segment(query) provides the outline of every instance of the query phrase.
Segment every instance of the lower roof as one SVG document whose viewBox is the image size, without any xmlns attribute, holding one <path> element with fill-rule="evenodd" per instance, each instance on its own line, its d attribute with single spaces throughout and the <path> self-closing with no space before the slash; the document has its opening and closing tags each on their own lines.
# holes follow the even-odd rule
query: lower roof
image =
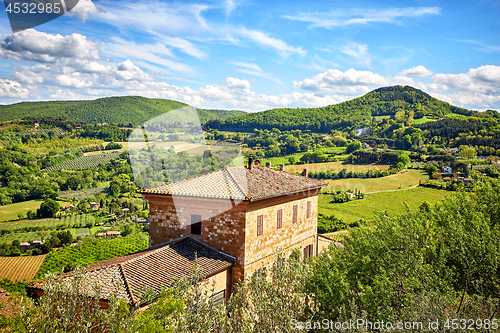
<svg viewBox="0 0 500 333">
<path fill-rule="evenodd" d="M 210 276 L 228 269 L 235 263 L 235 259 L 193 238 L 188 236 L 158 245 L 142 251 L 111 259 L 88 266 L 83 269 L 85 290 L 90 294 L 95 283 L 101 287 L 101 299 L 109 300 L 112 295 L 125 300 L 132 305 L 140 305 L 142 296 L 146 290 L 160 291 L 162 287 L 168 287 L 175 277 L 189 277 L 192 272 L 195 261 L 200 266 L 203 275 Z M 44 280 L 32 284 L 29 288 L 44 290 Z M 76 272 L 72 272 L 60 275 L 57 279 L 69 280 Z"/>
</svg>

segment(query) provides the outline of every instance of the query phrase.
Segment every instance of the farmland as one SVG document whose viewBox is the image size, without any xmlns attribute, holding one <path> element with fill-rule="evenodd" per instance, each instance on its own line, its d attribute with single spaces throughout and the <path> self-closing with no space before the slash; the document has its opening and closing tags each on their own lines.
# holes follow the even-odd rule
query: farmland
<svg viewBox="0 0 500 333">
<path fill-rule="evenodd" d="M 0 222 L 9 221 L 18 219 L 18 215 L 21 214 L 25 216 L 29 210 L 36 211 L 40 206 L 40 204 L 44 201 L 40 200 L 31 200 L 27 201 L 0 206 Z M 60 202 L 58 203 L 62 205 L 66 203 Z M 0 230 L 2 225 L 0 224 Z"/>
<path fill-rule="evenodd" d="M 41 172 L 47 172 L 63 170 L 82 170 L 86 169 L 95 168 L 100 164 L 105 164 L 109 162 L 114 159 L 118 158 L 120 154 L 119 152 L 114 152 L 110 153 L 106 153 L 94 155 L 86 156 L 82 156 L 78 158 L 68 161 L 63 162 L 45 169 Z"/>
<path fill-rule="evenodd" d="M 339 161 L 337 162 L 316 163 L 312 164 L 305 164 L 289 165 L 285 167 L 285 171 L 292 173 L 297 172 L 301 172 L 305 169 L 308 169 L 308 172 L 317 172 L 329 170 L 333 170 L 337 173 L 343 169 L 354 172 L 365 172 L 365 173 L 369 170 L 377 170 L 384 171 L 389 169 L 391 165 L 385 164 L 351 164 L 344 162 Z"/>
<path fill-rule="evenodd" d="M 0 257 L 0 280 L 7 279 L 11 280 L 13 282 L 27 281 L 31 281 L 39 270 L 47 255 L 40 255 L 38 256 L 7 257 Z"/>
<path fill-rule="evenodd" d="M 82 267 L 113 258 L 142 250 L 148 248 L 149 242 L 148 236 L 144 233 L 129 235 L 125 237 L 111 239 L 85 239 L 75 246 L 70 246 L 51 252 L 43 264 L 40 268 L 37 278 L 41 278 L 45 272 L 60 272 L 63 268 L 69 264 Z"/>
<path fill-rule="evenodd" d="M 342 219 L 346 222 L 353 222 L 360 219 L 370 220 L 375 218 L 376 211 L 386 211 L 393 216 L 404 213 L 404 201 L 408 204 L 410 208 L 417 209 L 422 202 L 427 201 L 433 204 L 445 198 L 450 192 L 445 190 L 441 190 L 423 187 L 393 192 L 385 192 L 370 194 L 366 195 L 364 199 L 360 200 L 355 200 L 344 203 L 330 203 L 331 199 L 331 195 L 322 194 L 319 198 L 319 213 L 327 215 L 334 215 Z"/>
<path fill-rule="evenodd" d="M 340 190 L 344 191 L 351 190 L 354 192 L 356 190 L 366 193 L 380 191 L 393 190 L 401 188 L 407 188 L 411 186 L 419 184 L 419 181 L 426 181 L 430 177 L 422 171 L 410 169 L 408 171 L 384 177 L 374 178 L 346 178 L 342 179 L 324 180 L 329 185 L 322 189 L 322 192 L 329 191 L 335 191 Z"/>
</svg>

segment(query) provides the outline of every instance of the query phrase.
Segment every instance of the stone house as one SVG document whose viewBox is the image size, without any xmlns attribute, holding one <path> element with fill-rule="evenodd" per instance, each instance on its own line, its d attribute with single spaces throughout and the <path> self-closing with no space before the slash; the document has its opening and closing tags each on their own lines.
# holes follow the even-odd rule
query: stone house
<svg viewBox="0 0 500 333">
<path fill-rule="evenodd" d="M 283 171 L 282 165 L 280 171 L 254 164 L 250 161 L 249 165 L 244 167 L 229 167 L 175 182 L 145 189 L 140 191 L 149 202 L 150 211 L 149 220 L 150 245 L 155 246 L 174 239 L 189 236 L 235 258 L 234 273 L 234 283 L 243 279 L 245 274 L 250 274 L 270 264 L 279 248 L 289 257 L 294 249 L 299 249 L 305 258 L 316 255 L 320 252 L 317 233 L 318 195 L 321 188 L 326 185 L 324 182 L 306 177 L 294 175 Z"/>
<path fill-rule="evenodd" d="M 317 235 L 318 195 L 325 183 L 308 177 L 306 169 L 302 177 L 285 172 L 282 164 L 279 171 L 271 168 L 269 163 L 265 167 L 253 164 L 251 159 L 247 167 L 229 167 L 140 191 L 149 202 L 150 211 L 149 222 L 150 247 L 146 250 L 98 263 L 84 268 L 90 284 L 96 281 L 104 284 L 104 297 L 100 305 L 105 308 L 117 279 L 123 284 L 117 296 L 126 300 L 129 305 L 140 306 L 140 288 L 158 289 L 169 285 L 174 276 L 190 276 L 196 258 L 205 277 L 204 284 L 208 289 L 215 281 L 214 298 L 218 301 L 228 298 L 237 282 L 258 270 L 266 268 L 273 260 L 278 248 L 288 257 L 295 250 L 299 250 L 304 259 L 317 255 L 333 240 Z M 34 295 L 43 296 L 43 281 L 32 284 L 29 288 Z M 63 279 L 70 278 L 71 272 L 58 277 Z"/>
</svg>

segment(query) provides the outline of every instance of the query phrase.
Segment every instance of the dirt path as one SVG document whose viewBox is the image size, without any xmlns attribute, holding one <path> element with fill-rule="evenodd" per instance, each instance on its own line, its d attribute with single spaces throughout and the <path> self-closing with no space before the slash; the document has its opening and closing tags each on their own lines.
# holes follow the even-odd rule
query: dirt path
<svg viewBox="0 0 500 333">
<path fill-rule="evenodd" d="M 415 185 L 414 185 L 410 187 L 402 189 L 389 190 L 377 191 L 364 193 L 367 194 L 371 194 L 387 192 L 391 192 L 404 191 L 410 189 L 415 188 L 419 186 L 419 184 Z"/>
</svg>

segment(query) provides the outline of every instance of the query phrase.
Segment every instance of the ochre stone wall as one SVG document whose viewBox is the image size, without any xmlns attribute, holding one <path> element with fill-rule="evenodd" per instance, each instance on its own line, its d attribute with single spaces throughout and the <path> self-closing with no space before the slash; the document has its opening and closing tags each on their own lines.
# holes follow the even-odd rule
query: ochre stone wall
<svg viewBox="0 0 500 333">
<path fill-rule="evenodd" d="M 274 260 L 274 256 L 277 250 L 281 249 L 286 257 L 290 256 L 293 249 L 300 249 L 302 255 L 304 247 L 313 244 L 314 255 L 316 254 L 315 243 L 315 239 L 317 227 L 317 210 L 318 196 L 316 195 L 309 197 L 302 195 L 286 196 L 291 201 L 285 201 L 283 197 L 279 197 L 274 199 L 269 199 L 264 202 L 257 205 L 249 205 L 249 210 L 246 215 L 245 248 L 245 261 L 244 268 L 245 274 L 251 274 L 255 271 L 267 266 Z M 257 217 L 263 214 L 263 234 L 257 237 Z M 279 230 L 277 227 L 277 211 L 283 209 L 282 220 L 282 226 Z M 292 222 L 294 204 L 298 206 L 297 223 Z M 311 213 L 309 218 L 306 217 L 308 200 L 311 202 Z"/>
</svg>

